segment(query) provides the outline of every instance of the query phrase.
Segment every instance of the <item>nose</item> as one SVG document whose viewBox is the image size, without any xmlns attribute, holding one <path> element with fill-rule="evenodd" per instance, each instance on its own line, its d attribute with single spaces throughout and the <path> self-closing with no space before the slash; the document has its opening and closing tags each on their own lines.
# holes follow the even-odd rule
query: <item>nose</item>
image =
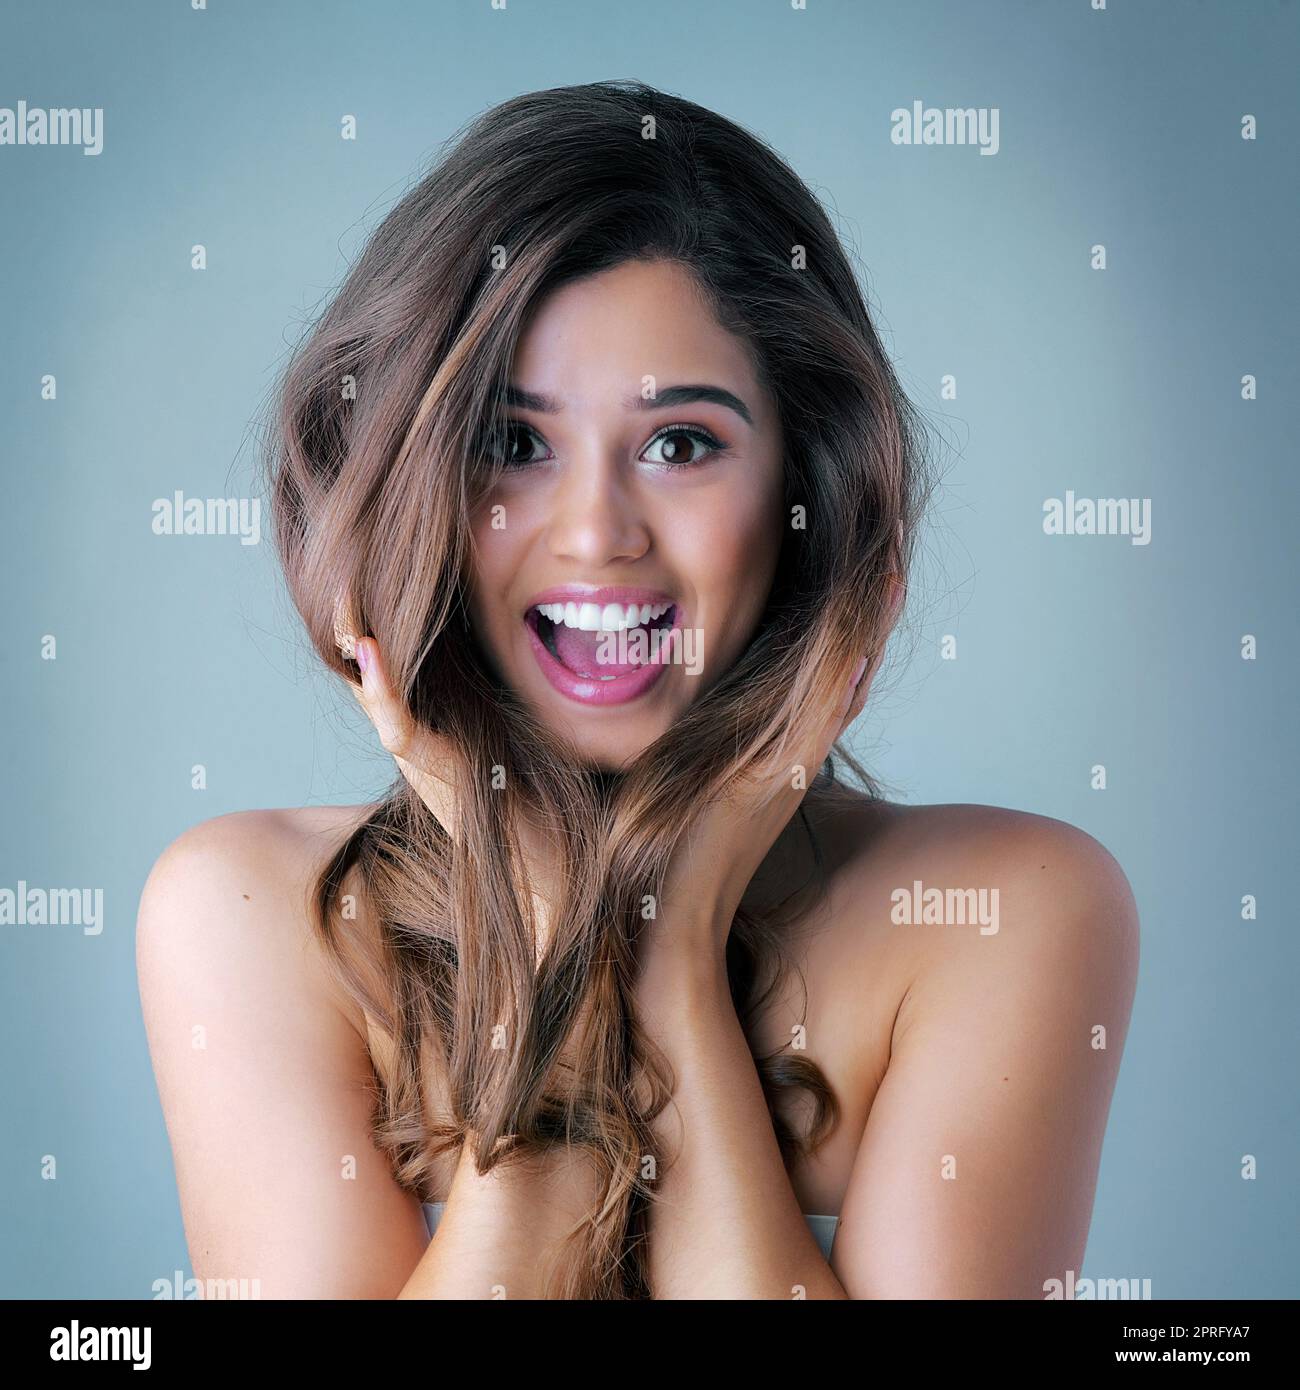
<svg viewBox="0 0 1300 1390">
<path fill-rule="evenodd" d="M 639 559 L 651 547 L 650 530 L 635 487 L 621 472 L 618 460 L 610 456 L 569 459 L 552 498 L 552 510 L 548 525 L 547 540 L 552 555 L 594 569 L 620 561 Z"/>
</svg>

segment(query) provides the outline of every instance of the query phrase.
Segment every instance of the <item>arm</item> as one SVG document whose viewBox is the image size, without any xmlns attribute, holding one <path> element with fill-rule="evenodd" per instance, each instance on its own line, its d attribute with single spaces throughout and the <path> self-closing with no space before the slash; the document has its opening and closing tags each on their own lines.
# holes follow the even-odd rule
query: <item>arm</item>
<svg viewBox="0 0 1300 1390">
<path fill-rule="evenodd" d="M 501 1165 L 484 1176 L 477 1172 L 467 1145 L 462 1151 L 446 1208 L 425 1254 L 399 1294 L 400 1299 L 547 1298 L 546 1265 L 559 1250 L 565 1237 L 586 1218 L 597 1198 L 593 1173 L 576 1151 L 566 1149 L 529 1158 L 525 1164 Z"/>
<path fill-rule="evenodd" d="M 151 873 L 140 906 L 137 945 L 139 983 L 149 1042 L 171 1143 L 192 1265 L 198 1279 L 257 1279 L 261 1298 L 491 1297 L 494 1284 L 516 1298 L 533 1292 L 548 1244 L 576 1206 L 577 1175 L 543 1166 L 501 1168 L 484 1179 L 462 1162 L 435 1240 L 430 1244 L 418 1200 L 399 1186 L 369 1136 L 372 1072 L 364 1038 L 339 997 L 304 915 L 303 892 L 313 858 L 275 812 L 223 816 L 188 831 L 165 851 Z"/>
<path fill-rule="evenodd" d="M 662 1297 L 789 1297 L 791 1285 L 803 1285 L 809 1298 L 1043 1298 L 1045 1281 L 1081 1268 L 1106 1118 L 1126 1033 L 1137 965 L 1137 915 L 1127 880 L 1098 843 L 1059 822 L 1022 817 L 1012 833 L 953 881 L 1002 883 L 1002 921 L 996 937 L 965 927 L 898 928 L 958 935 L 936 936 L 899 1014 L 890 1064 L 874 1101 L 844 1199 L 832 1264 L 828 1266 L 808 1231 L 782 1166 L 755 1071 L 718 968 L 669 950 L 648 959 L 642 1018 L 677 1070 L 680 1126 L 661 1121 L 666 1144 L 682 1144 L 682 1157 L 665 1178 L 653 1218 L 652 1273 Z M 1096 1048 L 1098 1024 L 1106 1028 L 1105 1049 Z"/>
<path fill-rule="evenodd" d="M 633 1007 L 647 1038 L 667 1059 L 676 1078 L 672 1101 L 655 1121 L 655 1131 L 668 1163 L 650 1214 L 649 1278 L 657 1298 L 844 1298 L 848 1296 L 807 1227 L 783 1163 L 756 1068 L 729 994 L 725 961 L 726 942 L 736 907 L 767 852 L 803 798 L 802 779 L 786 778 L 788 770 L 822 767 L 829 747 L 861 709 L 884 650 L 881 645 L 873 665 L 863 656 L 829 711 L 811 710 L 797 737 L 807 739 L 812 725 L 814 755 L 793 761 L 790 769 L 742 778 L 689 828 L 664 879 L 664 921 L 645 940 Z"/>
<path fill-rule="evenodd" d="M 872 1106 L 843 1203 L 834 1266 L 853 1298 L 1045 1298 L 1044 1284 L 1082 1266 L 1106 1121 L 1126 1036 L 1138 964 L 1138 920 L 1132 892 L 1119 866 L 1101 845 L 1073 827 L 1039 817 L 1015 817 L 960 865 L 928 848 L 915 876 L 929 881 L 1000 886 L 1000 930 L 984 937 L 970 926 L 895 927 L 899 931 L 927 933 L 915 976 L 896 1020 L 890 1062 Z"/>
<path fill-rule="evenodd" d="M 638 984 L 636 1006 L 638 1020 L 669 1061 L 677 1079 L 673 1100 L 654 1124 L 670 1164 L 658 1183 L 650 1224 L 650 1277 L 656 1298 L 751 1299 L 848 1297 L 810 1232 L 784 1167 L 755 1065 L 730 997 L 724 962 L 717 952 L 655 940 L 649 948 Z M 717 934 L 690 930 L 681 939 L 693 943 Z"/>
</svg>

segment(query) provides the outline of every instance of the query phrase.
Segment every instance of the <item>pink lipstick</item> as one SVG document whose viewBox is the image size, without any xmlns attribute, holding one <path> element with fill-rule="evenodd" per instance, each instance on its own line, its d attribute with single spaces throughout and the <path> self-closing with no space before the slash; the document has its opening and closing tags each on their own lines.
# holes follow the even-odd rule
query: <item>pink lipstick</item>
<svg viewBox="0 0 1300 1390">
<path fill-rule="evenodd" d="M 662 591 L 639 587 L 574 584 L 548 589 L 534 596 L 524 617 L 535 659 L 552 687 L 571 700 L 589 706 L 621 705 L 644 695 L 662 676 L 673 645 L 666 637 L 681 621 L 681 605 Z"/>
</svg>

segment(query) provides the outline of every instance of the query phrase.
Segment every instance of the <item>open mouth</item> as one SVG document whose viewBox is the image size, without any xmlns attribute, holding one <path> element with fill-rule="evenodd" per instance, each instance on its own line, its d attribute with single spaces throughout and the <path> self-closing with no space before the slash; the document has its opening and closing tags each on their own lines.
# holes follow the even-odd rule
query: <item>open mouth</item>
<svg viewBox="0 0 1300 1390">
<path fill-rule="evenodd" d="M 618 704 L 642 694 L 662 675 L 672 647 L 668 639 L 679 619 L 679 605 L 668 600 L 632 603 L 567 601 L 538 603 L 529 609 L 524 620 L 530 633 L 535 657 L 551 684 L 563 694 L 584 704 Z"/>
<path fill-rule="evenodd" d="M 676 604 L 598 604 L 569 602 L 539 605 L 529 610 L 528 621 L 551 656 L 576 676 L 607 681 L 614 680 L 647 663 L 663 644 L 654 634 L 671 631 L 676 613 Z"/>
</svg>

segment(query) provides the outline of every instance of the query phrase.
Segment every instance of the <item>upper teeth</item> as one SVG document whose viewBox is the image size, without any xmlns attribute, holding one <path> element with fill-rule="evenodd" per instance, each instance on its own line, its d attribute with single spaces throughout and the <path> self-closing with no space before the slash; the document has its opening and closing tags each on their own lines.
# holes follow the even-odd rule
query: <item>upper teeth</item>
<svg viewBox="0 0 1300 1390">
<path fill-rule="evenodd" d="M 641 625 L 661 616 L 672 607 L 670 603 L 631 605 L 612 603 L 604 604 L 568 602 L 537 605 L 538 611 L 553 623 L 575 629 L 591 631 L 616 631 Z"/>
</svg>

